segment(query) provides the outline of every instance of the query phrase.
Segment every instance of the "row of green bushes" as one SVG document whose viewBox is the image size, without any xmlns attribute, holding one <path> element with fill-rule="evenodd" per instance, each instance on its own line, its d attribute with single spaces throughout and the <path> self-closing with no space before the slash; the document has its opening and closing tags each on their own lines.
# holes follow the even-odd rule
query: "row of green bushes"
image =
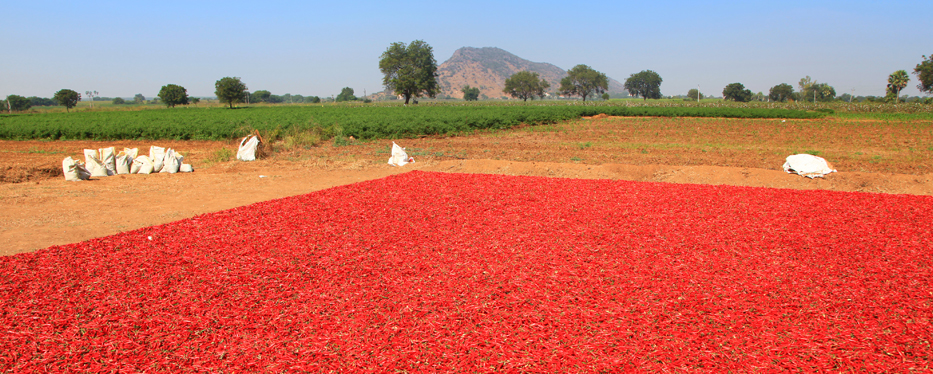
<svg viewBox="0 0 933 374">
<path fill-rule="evenodd" d="M 819 118 L 823 113 L 767 108 L 622 106 L 612 105 L 591 106 L 549 104 L 513 106 L 490 105 L 484 106 L 467 105 L 395 106 L 325 106 L 248 107 L 237 109 L 201 108 L 125 111 L 17 114 L 0 116 L 0 138 L 18 140 L 32 139 L 73 140 L 85 139 L 100 140 L 142 139 L 217 140 L 236 138 L 254 129 L 262 131 L 283 130 L 309 130 L 313 128 L 326 136 L 341 135 L 362 139 L 385 138 L 404 138 L 428 135 L 464 133 L 480 129 L 503 129 L 525 124 L 547 124 L 604 113 L 611 116 L 716 117 L 741 118 Z"/>
</svg>

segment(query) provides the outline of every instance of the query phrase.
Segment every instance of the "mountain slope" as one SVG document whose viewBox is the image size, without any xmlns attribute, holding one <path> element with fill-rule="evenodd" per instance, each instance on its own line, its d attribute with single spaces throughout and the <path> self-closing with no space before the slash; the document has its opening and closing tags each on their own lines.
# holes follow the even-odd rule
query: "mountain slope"
<svg viewBox="0 0 933 374">
<path fill-rule="evenodd" d="M 467 85 L 479 88 L 481 95 L 485 95 L 490 98 L 498 98 L 505 95 L 502 91 L 505 80 L 515 73 L 521 71 L 528 71 L 537 72 L 539 76 L 550 83 L 549 92 L 556 92 L 559 87 L 561 79 L 567 75 L 566 71 L 552 64 L 531 62 L 499 48 L 489 47 L 480 48 L 464 47 L 454 52 L 452 57 L 438 67 L 440 90 L 439 96 L 448 95 L 455 98 L 463 98 L 461 88 Z M 622 84 L 610 78 L 609 93 L 620 93 L 624 92 Z"/>
</svg>

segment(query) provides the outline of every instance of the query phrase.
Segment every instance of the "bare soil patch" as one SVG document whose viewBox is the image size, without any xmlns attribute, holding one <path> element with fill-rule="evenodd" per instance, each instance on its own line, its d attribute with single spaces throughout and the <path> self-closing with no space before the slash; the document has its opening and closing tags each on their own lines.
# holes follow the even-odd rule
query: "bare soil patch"
<svg viewBox="0 0 933 374">
<path fill-rule="evenodd" d="M 348 141 L 348 145 L 327 144 L 309 149 L 283 149 L 276 145 L 271 157 L 254 162 L 216 161 L 218 151 L 224 148 L 235 152 L 236 142 L 180 141 L 130 141 L 108 142 L 82 141 L 0 141 L 0 209 L 6 214 L 0 226 L 0 255 L 10 255 L 174 221 L 206 213 L 415 170 L 579 178 L 597 178 L 678 183 L 717 184 L 761 187 L 933 195 L 933 174 L 929 144 L 933 144 L 930 123 L 878 122 L 830 120 L 805 121 L 663 118 L 598 118 L 465 136 L 397 140 L 417 162 L 400 168 L 387 165 L 391 141 L 362 142 Z M 114 176 L 82 182 L 66 182 L 62 176 L 61 161 L 68 155 L 83 160 L 82 149 L 138 147 L 143 154 L 152 145 L 175 148 L 195 167 L 195 173 Z M 812 180 L 785 173 L 780 169 L 787 155 L 808 151 L 816 152 L 831 161 L 840 172 Z"/>
</svg>

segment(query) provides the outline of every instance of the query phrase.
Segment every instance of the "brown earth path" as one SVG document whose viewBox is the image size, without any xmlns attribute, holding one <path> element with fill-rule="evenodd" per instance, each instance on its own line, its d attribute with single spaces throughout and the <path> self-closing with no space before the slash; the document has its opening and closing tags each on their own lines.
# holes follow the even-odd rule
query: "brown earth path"
<svg viewBox="0 0 933 374">
<path fill-rule="evenodd" d="M 327 145 L 296 151 L 279 151 L 272 158 L 251 162 L 209 162 L 219 148 L 233 149 L 233 142 L 136 141 L 116 142 L 26 142 L 0 141 L 0 175 L 20 183 L 0 183 L 0 255 L 11 255 L 175 221 L 202 214 L 416 170 L 463 173 L 487 173 L 572 178 L 586 178 L 803 189 L 925 195 L 933 195 L 933 174 L 903 174 L 844 170 L 813 180 L 782 172 L 780 158 L 755 151 L 734 153 L 696 152 L 686 165 L 682 159 L 684 152 L 672 151 L 672 155 L 650 154 L 635 150 L 609 149 L 598 144 L 583 146 L 554 141 L 547 134 L 515 133 L 507 136 L 498 134 L 453 138 L 431 138 L 399 140 L 418 161 L 400 168 L 387 165 L 389 140 L 338 147 Z M 194 173 L 138 175 L 121 175 L 80 182 L 66 182 L 58 170 L 64 157 L 80 155 L 83 148 L 138 146 L 143 154 L 150 144 L 176 148 L 197 168 Z M 752 167 L 761 164 L 769 168 Z"/>
</svg>

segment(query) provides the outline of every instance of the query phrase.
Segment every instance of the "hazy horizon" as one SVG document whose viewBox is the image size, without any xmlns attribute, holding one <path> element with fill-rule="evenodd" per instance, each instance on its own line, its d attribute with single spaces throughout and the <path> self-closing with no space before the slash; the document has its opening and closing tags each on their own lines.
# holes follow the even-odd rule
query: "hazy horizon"
<svg viewBox="0 0 933 374">
<path fill-rule="evenodd" d="M 765 92 L 781 82 L 795 86 L 804 75 L 835 87 L 837 95 L 884 96 L 888 75 L 903 68 L 912 78 L 901 95 L 920 95 L 913 69 L 925 55 L 933 55 L 933 36 L 922 31 L 933 8 L 933 1 L 878 1 L 696 2 L 665 1 L 632 3 L 599 1 L 583 4 L 550 1 L 522 2 L 479 2 L 452 4 L 417 1 L 403 3 L 367 2 L 329 4 L 283 1 L 258 3 L 209 1 L 189 2 L 171 1 L 150 3 L 99 1 L 50 3 L 18 2 L 3 5 L 5 20 L 0 29 L 5 37 L 4 58 L 0 59 L 0 97 L 11 95 L 50 97 L 65 87 L 79 92 L 94 91 L 105 97 L 155 96 L 164 84 L 177 84 L 187 88 L 189 96 L 214 97 L 214 82 L 225 76 L 240 77 L 251 91 L 267 90 L 276 95 L 292 94 L 326 97 L 338 94 L 343 87 L 352 87 L 358 96 L 383 90 L 377 60 L 392 42 L 409 42 L 420 39 L 432 46 L 439 65 L 461 47 L 497 47 L 533 62 L 551 63 L 565 70 L 584 63 L 623 83 L 630 74 L 649 69 L 662 75 L 662 95 L 681 95 L 698 86 L 705 95 L 720 96 L 724 86 L 738 81 L 754 92 Z"/>
</svg>

